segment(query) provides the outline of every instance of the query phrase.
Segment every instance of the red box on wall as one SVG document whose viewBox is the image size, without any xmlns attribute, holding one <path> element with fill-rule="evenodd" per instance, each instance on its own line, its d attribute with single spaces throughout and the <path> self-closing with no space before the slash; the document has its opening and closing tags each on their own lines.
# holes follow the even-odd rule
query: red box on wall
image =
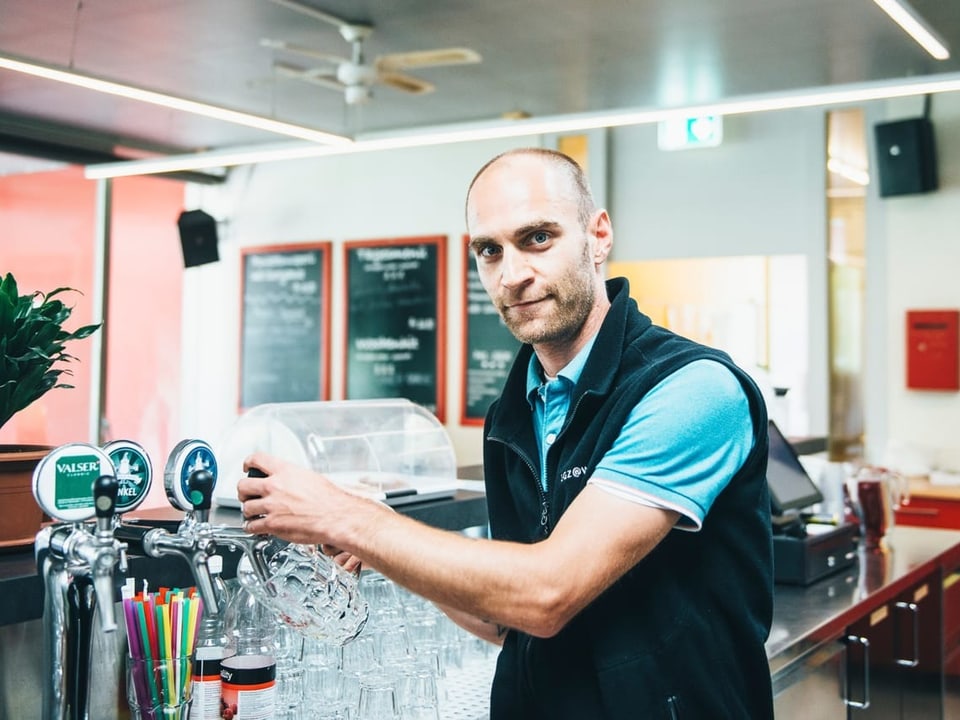
<svg viewBox="0 0 960 720">
<path fill-rule="evenodd" d="M 958 341 L 958 328 L 960 324 L 960 310 L 912 310 L 906 312 L 906 363 L 907 387 L 911 389 L 944 390 L 960 391 L 960 345 Z"/>
</svg>

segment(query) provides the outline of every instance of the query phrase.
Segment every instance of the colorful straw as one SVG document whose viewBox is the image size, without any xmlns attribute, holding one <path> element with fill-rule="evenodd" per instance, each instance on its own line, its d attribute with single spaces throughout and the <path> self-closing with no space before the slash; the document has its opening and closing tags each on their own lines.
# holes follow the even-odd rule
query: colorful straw
<svg viewBox="0 0 960 720">
<path fill-rule="evenodd" d="M 192 663 L 190 659 L 195 650 L 197 632 L 202 611 L 202 602 L 193 589 L 188 590 L 161 588 L 155 593 L 149 593 L 145 583 L 143 592 L 132 597 L 123 597 L 123 608 L 132 670 L 130 680 L 135 701 L 139 707 L 143 720 L 157 720 L 157 709 L 164 704 L 177 705 L 187 697 L 192 679 Z M 176 720 L 187 720 L 185 716 Z"/>
</svg>

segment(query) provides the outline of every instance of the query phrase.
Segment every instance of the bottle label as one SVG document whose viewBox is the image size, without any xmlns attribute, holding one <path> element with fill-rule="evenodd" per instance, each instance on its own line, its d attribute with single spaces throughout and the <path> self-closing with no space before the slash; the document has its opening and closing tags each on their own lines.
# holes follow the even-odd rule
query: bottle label
<svg viewBox="0 0 960 720">
<path fill-rule="evenodd" d="M 221 716 L 226 720 L 269 720 L 274 716 L 275 704 L 276 662 L 272 656 L 262 655 L 241 655 L 224 659 L 221 663 Z"/>
<path fill-rule="evenodd" d="M 196 654 L 194 662 L 193 675 L 196 680 L 210 681 L 215 680 L 219 683 L 221 678 L 221 670 L 222 648 L 212 648 L 218 651 L 215 657 L 201 657 L 202 651 L 207 648 L 198 648 Z"/>
<path fill-rule="evenodd" d="M 192 699 L 190 715 L 190 720 L 221 720 L 222 716 L 221 695 L 221 682 L 219 674 L 211 677 L 204 677 L 194 676 L 192 687 Z"/>
</svg>

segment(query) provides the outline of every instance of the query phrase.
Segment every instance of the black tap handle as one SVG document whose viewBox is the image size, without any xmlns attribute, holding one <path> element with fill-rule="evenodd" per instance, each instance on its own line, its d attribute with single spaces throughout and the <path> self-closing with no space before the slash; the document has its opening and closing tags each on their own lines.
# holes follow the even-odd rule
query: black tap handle
<svg viewBox="0 0 960 720">
<path fill-rule="evenodd" d="M 72 614 L 67 642 L 67 698 L 70 708 L 69 720 L 83 720 L 88 717 L 88 691 L 90 676 L 90 653 L 96 598 L 92 579 L 86 576 L 80 575 L 74 578 L 67 592 L 68 612 Z"/>
<path fill-rule="evenodd" d="M 263 478 L 267 477 L 267 475 L 264 471 L 259 468 L 255 467 L 251 467 L 248 472 L 248 477 Z"/>
<path fill-rule="evenodd" d="M 94 481 L 92 489 L 95 509 L 95 514 L 98 519 L 108 519 L 112 518 L 115 512 L 119 484 L 116 477 L 111 475 L 102 475 Z"/>
<path fill-rule="evenodd" d="M 211 502 L 216 480 L 213 474 L 207 470 L 196 470 L 190 474 L 188 480 L 189 496 L 194 510 L 209 510 L 211 507 Z"/>
<path fill-rule="evenodd" d="M 149 526 L 132 525 L 121 523 L 114 530 L 114 537 L 122 542 L 129 543 L 137 552 L 143 552 L 143 539 L 146 534 L 156 528 Z"/>
</svg>

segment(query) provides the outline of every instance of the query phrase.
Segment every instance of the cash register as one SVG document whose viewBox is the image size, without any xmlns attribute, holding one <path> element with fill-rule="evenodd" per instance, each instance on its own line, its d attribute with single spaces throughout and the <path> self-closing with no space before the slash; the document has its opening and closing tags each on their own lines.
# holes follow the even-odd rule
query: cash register
<svg viewBox="0 0 960 720">
<path fill-rule="evenodd" d="M 778 583 L 797 585 L 809 585 L 823 578 L 850 567 L 856 563 L 859 528 L 856 524 L 844 523 L 843 518 L 823 518 L 816 515 L 811 508 L 824 500 L 823 496 L 800 462 L 794 449 L 773 421 L 768 420 L 769 453 L 767 471 L 767 478 L 771 499 L 771 510 L 773 526 L 774 580 Z"/>
</svg>

